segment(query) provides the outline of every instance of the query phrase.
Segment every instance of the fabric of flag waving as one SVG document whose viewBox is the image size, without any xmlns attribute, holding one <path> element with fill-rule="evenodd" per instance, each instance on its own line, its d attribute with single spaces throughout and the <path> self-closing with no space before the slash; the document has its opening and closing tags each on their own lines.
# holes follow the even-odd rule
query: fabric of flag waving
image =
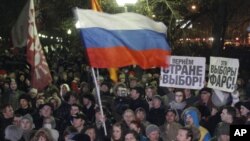
<svg viewBox="0 0 250 141">
<path fill-rule="evenodd" d="M 147 68 L 165 66 L 167 65 L 167 56 L 170 55 L 170 48 L 166 40 L 166 34 L 167 27 L 162 23 L 153 21 L 153 20 L 145 16 L 133 13 L 124 13 L 111 15 L 111 14 L 97 12 L 90 10 L 86 10 L 76 9 L 76 13 L 80 30 L 87 49 L 88 56 L 92 67 L 101 68 L 122 67 L 135 64 L 143 68 Z"/>
<path fill-rule="evenodd" d="M 48 65 L 41 45 L 40 42 L 35 22 L 35 13 L 34 4 L 33 0 L 28 0 L 21 13 L 20 14 L 16 23 L 12 29 L 12 37 L 13 45 L 16 47 L 22 47 L 27 46 L 26 52 L 27 54 L 27 61 L 31 66 L 31 84 L 33 88 L 37 88 L 40 92 L 41 91 L 47 86 L 48 86 L 52 79 Z"/>
</svg>

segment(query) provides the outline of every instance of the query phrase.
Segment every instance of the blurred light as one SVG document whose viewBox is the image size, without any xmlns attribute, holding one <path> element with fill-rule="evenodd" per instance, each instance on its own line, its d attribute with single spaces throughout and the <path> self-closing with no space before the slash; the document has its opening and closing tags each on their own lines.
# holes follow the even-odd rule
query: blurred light
<svg viewBox="0 0 250 141">
<path fill-rule="evenodd" d="M 152 17 L 155 18 L 157 16 L 153 14 Z"/>
<path fill-rule="evenodd" d="M 196 10 L 197 6 L 196 8 L 196 5 L 192 5 L 191 8 L 192 10 Z"/>
<path fill-rule="evenodd" d="M 39 32 L 38 36 L 41 37 L 42 36 Z"/>
<path fill-rule="evenodd" d="M 208 41 L 209 40 L 210 41 L 214 41 L 214 38 L 213 37 L 209 37 Z"/>
<path fill-rule="evenodd" d="M 118 5 L 119 6 L 123 7 L 124 6 L 127 4 L 133 4 L 137 3 L 137 0 L 116 0 L 116 1 Z"/>
<path fill-rule="evenodd" d="M 68 36 L 69 35 L 72 33 L 71 29 L 68 29 L 67 32 Z"/>
<path fill-rule="evenodd" d="M 236 37 L 235 40 L 238 41 L 239 39 L 239 37 Z"/>
<path fill-rule="evenodd" d="M 51 36 L 50 39 L 53 39 L 55 37 Z"/>
</svg>

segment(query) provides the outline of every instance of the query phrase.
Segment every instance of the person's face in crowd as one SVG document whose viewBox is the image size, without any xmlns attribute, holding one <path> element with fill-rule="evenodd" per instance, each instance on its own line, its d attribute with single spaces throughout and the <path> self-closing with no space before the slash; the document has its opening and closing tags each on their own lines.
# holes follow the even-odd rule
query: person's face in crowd
<svg viewBox="0 0 250 141">
<path fill-rule="evenodd" d="M 141 120 L 139 121 L 143 121 L 146 117 L 144 116 L 146 116 L 144 112 L 142 111 L 138 111 L 136 114 L 136 119 Z"/>
<path fill-rule="evenodd" d="M 148 98 L 152 98 L 154 95 L 154 90 L 151 88 L 146 88 L 145 93 L 145 94 Z"/>
<path fill-rule="evenodd" d="M 139 97 L 139 93 L 136 93 L 138 92 L 134 89 L 133 88 L 130 92 L 130 97 L 134 100 L 135 100 Z"/>
<path fill-rule="evenodd" d="M 173 112 L 169 111 L 168 113 L 167 111 L 166 118 L 167 123 L 171 123 L 175 122 L 176 116 Z"/>
<path fill-rule="evenodd" d="M 175 100 L 178 104 L 179 103 L 183 102 L 184 98 L 184 93 L 183 93 L 179 91 L 178 90 L 175 94 Z"/>
<path fill-rule="evenodd" d="M 12 123 L 17 126 L 20 126 L 21 122 L 21 117 L 14 116 L 13 122 Z"/>
<path fill-rule="evenodd" d="M 123 118 L 127 125 L 129 125 L 131 122 L 132 121 L 135 119 L 135 116 L 133 112 L 131 111 L 125 111 L 124 115 L 123 113 Z"/>
<path fill-rule="evenodd" d="M 125 135 L 125 141 L 137 141 L 135 136 L 131 133 L 129 133 Z"/>
<path fill-rule="evenodd" d="M 27 100 L 25 99 L 20 99 L 20 104 L 21 108 L 25 109 L 28 108 L 29 104 Z"/>
<path fill-rule="evenodd" d="M 63 79 L 66 80 L 68 79 L 67 73 L 65 71 L 63 74 Z"/>
<path fill-rule="evenodd" d="M 52 110 L 50 106 L 47 105 L 43 106 L 43 107 L 40 112 L 42 113 L 40 114 L 44 117 L 50 117 L 52 114 Z"/>
<path fill-rule="evenodd" d="M 28 93 L 30 94 L 31 98 L 35 98 L 37 95 L 37 93 L 33 92 Z"/>
<path fill-rule="evenodd" d="M 17 88 L 17 86 L 16 81 L 12 81 L 11 80 L 10 85 L 11 90 L 16 90 Z"/>
<path fill-rule="evenodd" d="M 75 106 L 71 106 L 70 115 L 75 115 L 80 112 L 80 111 L 79 107 Z"/>
<path fill-rule="evenodd" d="M 113 126 L 113 132 L 112 133 L 114 141 L 115 140 L 119 140 L 121 138 L 122 130 L 121 132 L 121 127 Z"/>
<path fill-rule="evenodd" d="M 149 141 L 158 141 L 160 136 L 159 133 L 159 131 L 153 131 L 147 135 L 149 139 Z"/>
<path fill-rule="evenodd" d="M 218 137 L 218 141 L 230 141 L 230 136 L 228 135 L 221 135 Z"/>
<path fill-rule="evenodd" d="M 41 134 L 38 138 L 38 141 L 48 141 L 46 137 L 42 135 Z"/>
<path fill-rule="evenodd" d="M 218 112 L 218 108 L 217 110 L 216 108 L 212 107 L 211 116 L 215 116 Z"/>
<path fill-rule="evenodd" d="M 14 115 L 14 111 L 12 107 L 13 106 L 8 106 L 8 108 L 7 106 L 3 112 L 4 118 L 9 119 L 7 118 L 12 118 Z"/>
<path fill-rule="evenodd" d="M 223 109 L 221 115 L 220 113 L 221 119 L 221 120 L 225 122 L 225 121 L 229 121 L 227 120 L 232 116 L 228 114 L 227 109 Z"/>
<path fill-rule="evenodd" d="M 57 82 L 58 81 L 58 77 L 59 76 L 55 75 L 53 77 L 53 82 Z"/>
<path fill-rule="evenodd" d="M 108 86 L 103 84 L 104 85 L 101 85 L 100 91 L 104 92 L 108 92 L 109 90 Z"/>
<path fill-rule="evenodd" d="M 83 106 L 86 106 L 90 104 L 92 102 L 87 98 L 83 98 Z"/>
<path fill-rule="evenodd" d="M 66 94 L 68 91 L 66 86 L 64 84 L 62 87 L 62 94 Z"/>
<path fill-rule="evenodd" d="M 187 98 L 191 97 L 192 93 L 191 95 L 191 90 L 189 89 L 184 89 L 184 93 L 186 98 Z"/>
<path fill-rule="evenodd" d="M 161 101 L 159 99 L 155 98 L 152 100 L 152 104 L 153 108 L 158 109 L 156 108 L 160 108 L 161 104 Z"/>
<path fill-rule="evenodd" d="M 169 87 L 167 88 L 169 92 L 173 93 L 174 89 L 173 87 Z"/>
<path fill-rule="evenodd" d="M 137 83 L 137 80 L 131 80 L 130 83 L 130 88 L 132 88 L 136 87 Z"/>
<path fill-rule="evenodd" d="M 95 117 L 96 121 L 100 121 L 104 122 L 106 119 L 106 115 L 104 113 L 104 118 L 102 115 L 100 111 L 98 111 L 95 113 Z"/>
<path fill-rule="evenodd" d="M 89 90 L 88 86 L 83 86 L 82 88 L 82 92 L 85 93 L 89 91 Z"/>
<path fill-rule="evenodd" d="M 207 103 L 209 101 L 211 93 L 210 95 L 210 93 L 206 91 L 202 91 L 201 94 L 201 100 L 203 103 Z"/>
<path fill-rule="evenodd" d="M 135 124 L 131 123 L 129 126 L 130 129 L 136 131 L 138 133 L 140 133 L 140 128 L 138 128 Z"/>
<path fill-rule="evenodd" d="M 55 110 L 58 106 L 58 104 L 56 100 L 55 99 L 51 99 L 50 102 L 53 106 Z"/>
<path fill-rule="evenodd" d="M 4 84 L 4 89 L 9 89 L 10 88 L 10 84 L 6 82 Z"/>
<path fill-rule="evenodd" d="M 89 128 L 91 129 L 88 129 L 84 132 L 90 137 L 91 141 L 94 141 L 96 138 L 96 133 L 94 128 Z"/>
<path fill-rule="evenodd" d="M 144 83 L 146 83 L 148 79 L 148 77 L 146 76 L 142 76 L 141 82 L 142 81 Z"/>
<path fill-rule="evenodd" d="M 70 95 L 69 101 L 68 102 L 70 105 L 78 103 L 77 102 L 77 98 L 74 96 Z"/>
<path fill-rule="evenodd" d="M 122 77 L 123 78 L 119 78 L 119 81 L 123 83 L 125 83 L 126 79 Z"/>
<path fill-rule="evenodd" d="M 72 124 L 75 128 L 79 128 L 83 126 L 85 122 L 83 119 L 79 118 L 74 118 L 72 122 Z"/>
<path fill-rule="evenodd" d="M 185 130 L 179 129 L 178 132 L 176 139 L 178 141 L 191 141 L 191 138 L 189 137 L 187 137 L 187 131 Z"/>
<path fill-rule="evenodd" d="M 185 120 L 187 125 L 193 125 L 194 123 L 193 119 L 191 115 L 187 114 Z"/>
<path fill-rule="evenodd" d="M 241 105 L 240 110 L 241 115 L 246 117 L 248 112 L 250 112 L 247 108 Z"/>
<path fill-rule="evenodd" d="M 20 126 L 24 131 L 31 130 L 33 125 L 32 124 L 28 119 L 22 119 L 20 125 Z"/>
<path fill-rule="evenodd" d="M 20 81 L 24 81 L 25 80 L 25 76 L 24 75 L 20 75 L 19 79 Z"/>
<path fill-rule="evenodd" d="M 43 99 L 37 99 L 36 102 L 36 108 L 39 108 L 39 106 L 45 103 Z"/>
</svg>

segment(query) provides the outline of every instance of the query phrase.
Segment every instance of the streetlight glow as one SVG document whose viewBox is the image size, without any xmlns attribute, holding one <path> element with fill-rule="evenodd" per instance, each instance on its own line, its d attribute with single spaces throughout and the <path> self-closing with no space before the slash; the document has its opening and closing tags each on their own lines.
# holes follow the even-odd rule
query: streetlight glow
<svg viewBox="0 0 250 141">
<path fill-rule="evenodd" d="M 68 36 L 69 35 L 72 33 L 71 29 L 68 29 L 67 32 Z"/>
<path fill-rule="evenodd" d="M 192 5 L 191 8 L 192 10 L 196 10 L 196 5 Z"/>
<path fill-rule="evenodd" d="M 127 4 L 133 4 L 137 3 L 138 0 L 116 0 L 116 1 L 118 5 L 119 6 L 123 7 L 124 6 Z"/>
</svg>

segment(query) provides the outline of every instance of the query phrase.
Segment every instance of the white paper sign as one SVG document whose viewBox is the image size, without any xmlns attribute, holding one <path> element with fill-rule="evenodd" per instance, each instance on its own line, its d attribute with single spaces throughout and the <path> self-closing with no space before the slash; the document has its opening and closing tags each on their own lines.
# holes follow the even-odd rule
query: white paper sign
<svg viewBox="0 0 250 141">
<path fill-rule="evenodd" d="M 161 73 L 160 86 L 167 87 L 183 88 L 194 89 L 199 89 L 203 88 L 205 80 L 205 66 L 206 59 L 203 57 L 198 57 L 178 56 L 172 56 L 169 58 L 170 66 L 167 68 L 161 68 Z"/>
<path fill-rule="evenodd" d="M 239 60 L 237 59 L 228 58 L 218 57 L 210 57 L 209 76 L 208 87 L 211 88 L 220 90 L 228 92 L 233 92 L 235 89 L 236 82 L 237 80 L 239 65 Z"/>
</svg>

